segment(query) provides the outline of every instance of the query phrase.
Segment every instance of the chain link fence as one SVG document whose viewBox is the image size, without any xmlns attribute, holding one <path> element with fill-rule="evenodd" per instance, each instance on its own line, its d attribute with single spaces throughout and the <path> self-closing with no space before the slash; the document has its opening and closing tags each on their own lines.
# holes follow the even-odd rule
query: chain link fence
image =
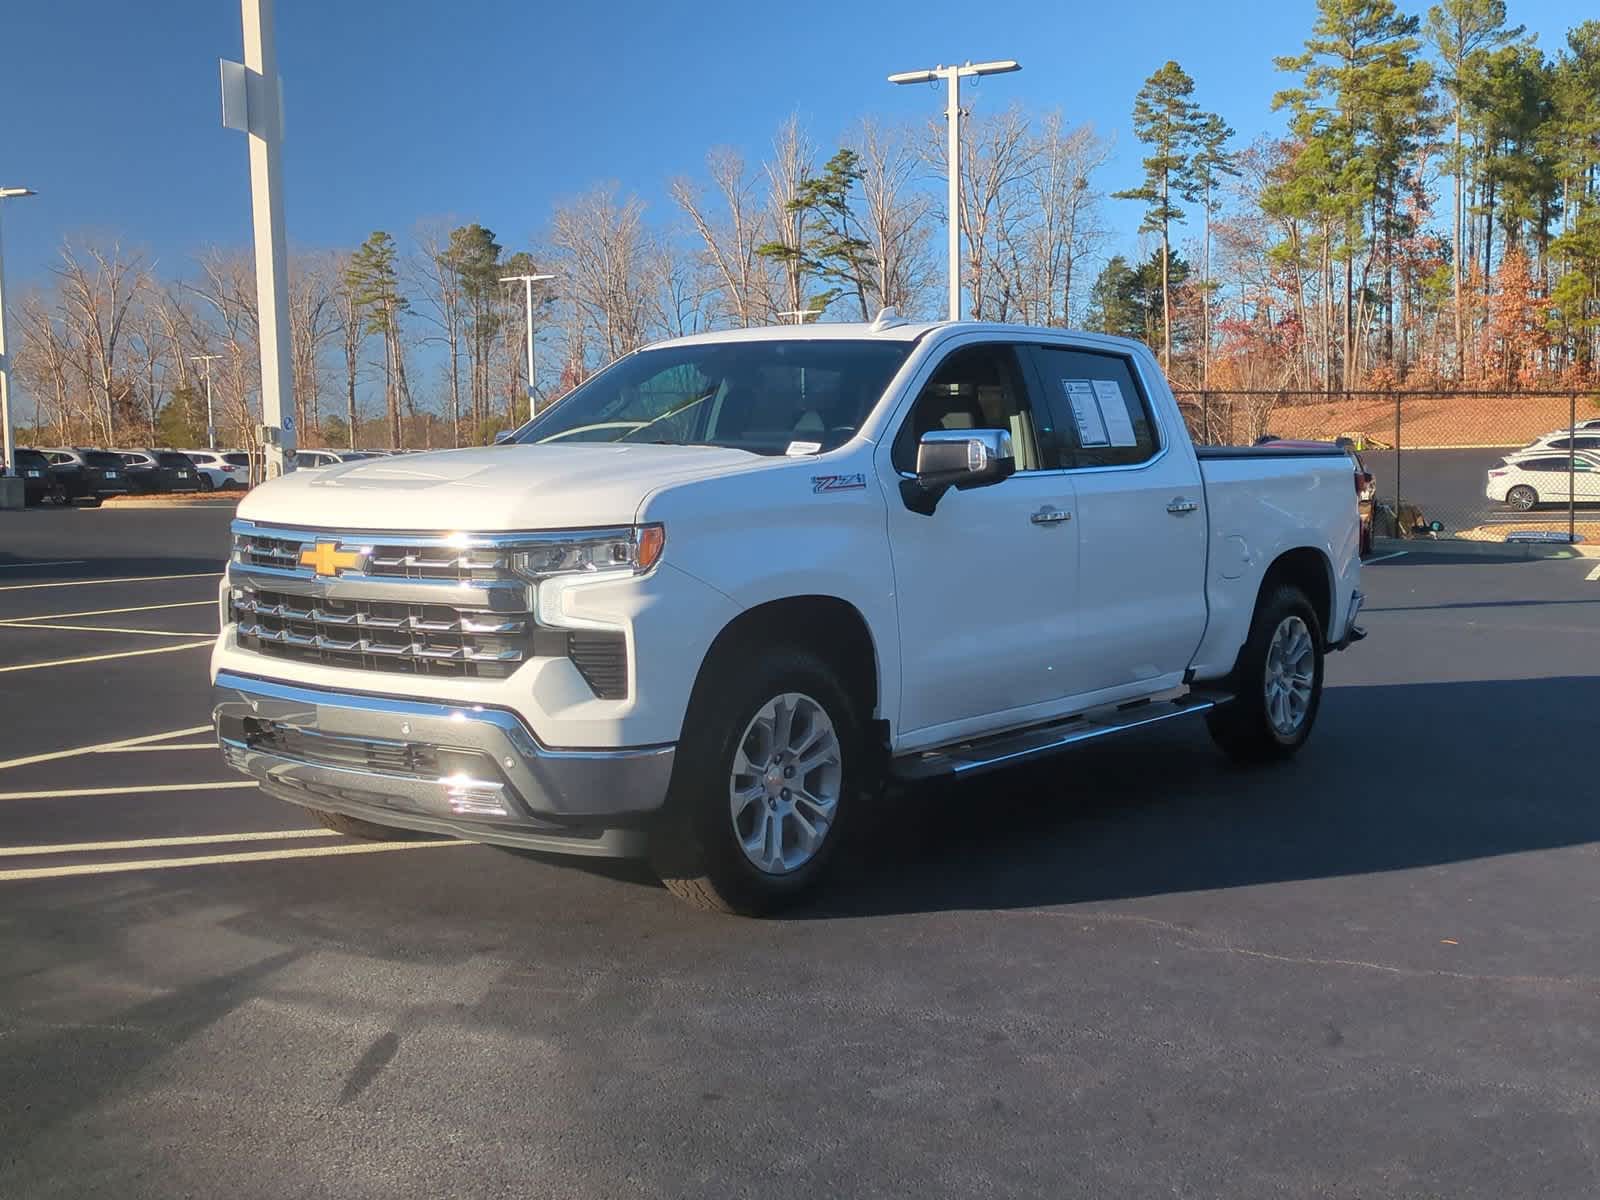
<svg viewBox="0 0 1600 1200">
<path fill-rule="evenodd" d="M 1600 391 L 1530 391 L 1390 390 L 1340 392 L 1220 390 L 1181 391 L 1177 397 L 1196 442 L 1203 444 L 1252 444 L 1263 438 L 1347 441 L 1377 482 L 1373 529 L 1378 537 L 1456 538 L 1480 541 L 1539 540 L 1600 542 Z"/>
</svg>

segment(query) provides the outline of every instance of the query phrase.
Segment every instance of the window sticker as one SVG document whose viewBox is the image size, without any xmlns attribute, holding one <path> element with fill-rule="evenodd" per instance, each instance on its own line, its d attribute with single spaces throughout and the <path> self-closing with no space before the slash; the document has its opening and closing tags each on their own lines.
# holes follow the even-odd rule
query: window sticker
<svg viewBox="0 0 1600 1200">
<path fill-rule="evenodd" d="M 807 456 L 820 452 L 822 448 L 822 443 L 814 441 L 791 441 L 786 449 L 785 454 L 792 457 Z"/>
<path fill-rule="evenodd" d="M 1105 446 L 1109 444 L 1107 430 L 1092 384 L 1087 380 L 1061 379 L 1061 384 L 1070 404 L 1076 426 L 1079 444 L 1083 446 Z"/>
<path fill-rule="evenodd" d="M 1093 380 L 1093 388 L 1108 433 L 1110 444 L 1115 447 L 1133 447 L 1138 444 L 1128 403 L 1119 382 L 1112 380 Z"/>
</svg>

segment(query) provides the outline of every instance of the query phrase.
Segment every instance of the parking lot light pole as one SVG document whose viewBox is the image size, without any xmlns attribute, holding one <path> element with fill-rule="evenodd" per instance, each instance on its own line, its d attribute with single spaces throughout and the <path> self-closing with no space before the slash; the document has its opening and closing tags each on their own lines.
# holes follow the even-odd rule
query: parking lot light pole
<svg viewBox="0 0 1600 1200">
<path fill-rule="evenodd" d="M 527 388 L 530 416 L 534 415 L 535 400 L 534 387 L 535 353 L 535 336 L 533 316 L 533 285 L 537 282 L 550 280 L 556 277 L 552 274 L 524 274 L 499 278 L 502 283 L 522 282 L 525 286 L 526 308 L 526 322 Z"/>
<path fill-rule="evenodd" d="M 948 255 L 949 321 L 960 321 L 961 295 L 959 259 L 960 249 L 960 78 L 1019 71 L 1021 65 L 1012 59 L 973 64 L 969 62 L 960 65 L 940 66 L 926 70 L 904 72 L 888 75 L 888 81 L 897 84 L 927 83 L 942 79 L 947 81 L 948 92 L 947 121 Z"/>
<path fill-rule="evenodd" d="M 216 435 L 213 412 L 211 376 L 210 362 L 223 356 L 215 354 L 189 356 L 192 361 L 202 362 L 205 384 L 207 415 L 207 429 L 208 449 L 216 450 Z"/>
<path fill-rule="evenodd" d="M 256 280 L 263 449 L 266 479 L 293 469 L 297 432 L 294 426 L 287 287 L 287 254 L 283 206 L 281 146 L 283 135 L 282 83 L 277 68 L 272 0 L 241 0 L 244 63 L 221 62 L 223 126 L 248 133 Z"/>
<path fill-rule="evenodd" d="M 0 475 L 10 475 L 14 469 L 13 428 L 10 406 L 10 363 L 6 339 L 3 256 L 3 233 L 0 233 L 0 425 L 3 429 L 3 440 L 0 444 Z M 23 187 L 0 187 L 0 201 L 34 195 L 33 190 Z M 0 203 L 0 212 L 5 207 Z"/>
</svg>

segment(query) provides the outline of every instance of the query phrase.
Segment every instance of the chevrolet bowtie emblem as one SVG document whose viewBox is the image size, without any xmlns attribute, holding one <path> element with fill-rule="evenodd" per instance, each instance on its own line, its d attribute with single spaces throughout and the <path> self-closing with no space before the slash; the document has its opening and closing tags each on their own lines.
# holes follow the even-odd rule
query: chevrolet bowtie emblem
<svg viewBox="0 0 1600 1200">
<path fill-rule="evenodd" d="M 362 552 L 341 550 L 336 542 L 317 541 L 314 545 L 300 550 L 299 561 L 301 565 L 312 567 L 318 576 L 335 576 L 342 570 L 355 568 L 361 565 L 363 557 Z"/>
</svg>

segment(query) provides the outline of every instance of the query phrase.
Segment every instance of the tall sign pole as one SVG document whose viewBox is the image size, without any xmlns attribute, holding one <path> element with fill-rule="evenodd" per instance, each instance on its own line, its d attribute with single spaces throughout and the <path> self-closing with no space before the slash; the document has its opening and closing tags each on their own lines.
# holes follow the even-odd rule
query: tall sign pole
<svg viewBox="0 0 1600 1200">
<path fill-rule="evenodd" d="M 0 475 L 5 475 L 15 471 L 12 416 L 10 405 L 10 381 L 11 365 L 6 338 L 3 255 L 0 253 L 0 427 L 3 431 L 3 438 L 0 442 Z M 34 195 L 33 190 L 20 187 L 0 187 L 0 202 L 7 199 Z M 0 210 L 5 206 L 0 203 Z"/>
<path fill-rule="evenodd" d="M 223 125 L 248 133 L 258 311 L 262 415 L 261 438 L 269 480 L 292 469 L 296 444 L 289 335 L 286 240 L 283 213 L 281 147 L 283 132 L 282 85 L 277 69 L 272 0 L 242 0 L 244 64 L 222 61 Z"/>
<path fill-rule="evenodd" d="M 504 283 L 521 282 L 525 285 L 526 319 L 527 395 L 530 417 L 535 415 L 535 345 L 534 300 L 533 289 L 536 282 L 546 281 L 556 278 L 553 274 L 536 273 L 501 277 L 500 281 Z"/>
</svg>

